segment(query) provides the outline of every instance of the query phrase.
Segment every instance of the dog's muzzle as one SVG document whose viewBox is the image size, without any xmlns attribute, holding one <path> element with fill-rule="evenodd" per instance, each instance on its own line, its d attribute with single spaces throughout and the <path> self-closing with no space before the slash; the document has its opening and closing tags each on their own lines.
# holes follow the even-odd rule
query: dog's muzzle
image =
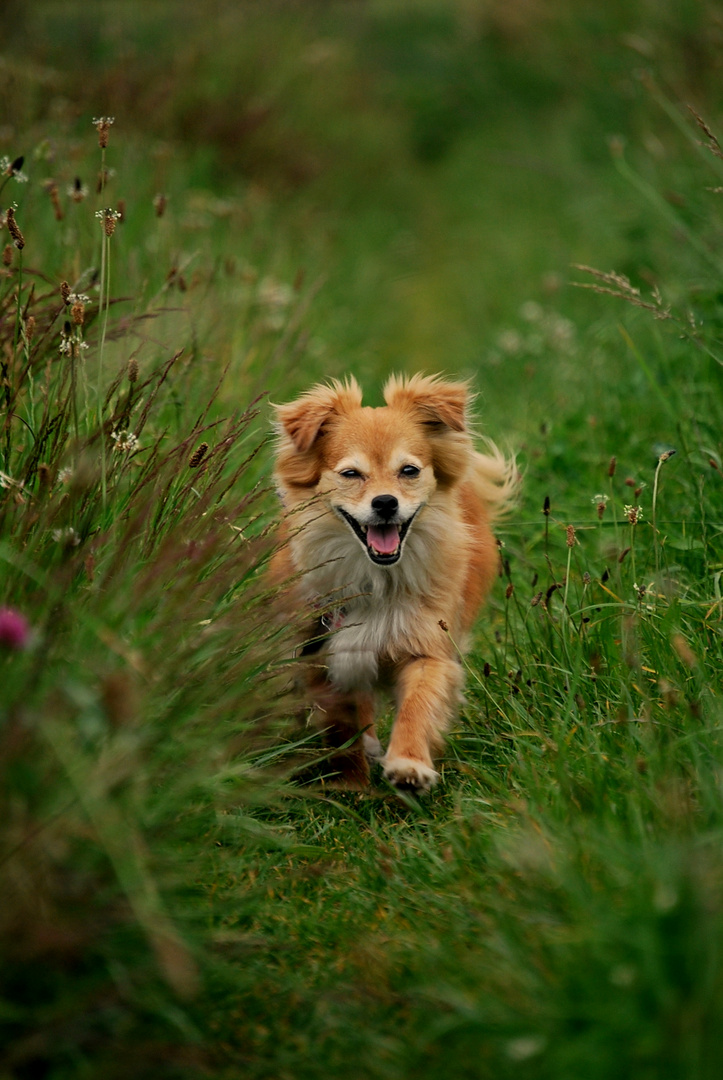
<svg viewBox="0 0 723 1080">
<path fill-rule="evenodd" d="M 404 540 L 417 511 L 404 522 L 393 522 L 387 519 L 398 512 L 398 502 L 394 496 L 379 496 L 372 501 L 372 506 L 376 511 L 379 520 L 362 525 L 351 515 L 341 507 L 336 507 L 337 513 L 345 520 L 364 547 L 369 558 L 376 564 L 388 566 L 397 562 L 401 556 Z M 374 506 L 383 500 L 391 500 L 381 505 Z"/>
</svg>

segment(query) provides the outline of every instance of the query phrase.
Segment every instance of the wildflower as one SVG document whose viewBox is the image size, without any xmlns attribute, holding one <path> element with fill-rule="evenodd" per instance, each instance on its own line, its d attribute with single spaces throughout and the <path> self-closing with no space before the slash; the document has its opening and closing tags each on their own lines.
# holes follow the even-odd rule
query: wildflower
<svg viewBox="0 0 723 1080">
<path fill-rule="evenodd" d="M 79 203 L 83 201 L 88 196 L 88 188 L 84 185 L 79 177 L 76 177 L 72 185 L 67 188 L 67 194 L 74 202 Z"/>
<path fill-rule="evenodd" d="M 590 585 L 592 580 L 590 573 L 587 571 L 585 571 L 582 577 L 583 585 L 586 586 Z"/>
<path fill-rule="evenodd" d="M 154 197 L 153 202 L 155 213 L 158 218 L 162 217 L 165 211 L 167 204 L 167 198 L 165 194 L 161 193 L 157 193 Z"/>
<path fill-rule="evenodd" d="M 69 334 L 64 331 L 61 334 L 61 342 L 59 346 L 59 352 L 63 355 L 68 356 L 74 359 L 79 359 L 82 351 L 88 350 L 89 346 L 86 342 L 70 336 Z"/>
<path fill-rule="evenodd" d="M 111 208 L 97 211 L 95 215 L 102 223 L 106 236 L 110 238 L 114 233 L 117 221 L 120 219 L 120 214 L 115 210 Z"/>
<path fill-rule="evenodd" d="M 667 461 L 677 453 L 676 449 L 670 449 L 665 451 L 660 455 L 658 460 L 661 464 Z"/>
<path fill-rule="evenodd" d="M 98 132 L 99 146 L 102 149 L 106 148 L 108 144 L 108 135 L 110 126 L 114 124 L 114 117 L 103 117 L 94 118 L 92 122 L 96 127 Z"/>
<path fill-rule="evenodd" d="M 572 525 L 568 525 L 566 528 L 566 543 L 568 548 L 571 548 L 575 545 L 576 541 L 575 527 Z"/>
<path fill-rule="evenodd" d="M 138 449 L 140 444 L 137 436 L 132 433 L 115 431 L 111 433 L 111 437 L 114 441 L 116 450 L 123 453 L 131 453 Z"/>
<path fill-rule="evenodd" d="M 616 469 L 616 458 L 614 455 L 610 460 L 608 468 L 608 476 L 613 477 L 615 473 Z"/>
<path fill-rule="evenodd" d="M 642 520 L 643 516 L 643 512 L 641 506 L 625 505 L 623 509 L 629 523 L 634 526 Z"/>
<path fill-rule="evenodd" d="M 52 530 L 51 536 L 54 541 L 63 544 L 67 547 L 74 547 L 80 545 L 80 536 L 72 526 L 65 528 L 60 528 Z"/>
<path fill-rule="evenodd" d="M 84 322 L 84 318 L 85 306 L 90 302 L 89 297 L 83 294 L 77 294 L 71 293 L 68 297 L 68 303 L 72 305 L 71 312 L 74 324 L 78 326 L 82 326 Z"/>
<path fill-rule="evenodd" d="M 0 160 L 0 172 L 3 176 L 12 177 L 19 183 L 24 183 L 28 181 L 27 175 L 22 172 L 22 166 L 24 162 L 24 157 L 20 156 L 12 161 L 5 155 Z"/>
<path fill-rule="evenodd" d="M 542 513 L 546 516 L 549 516 L 550 512 L 550 499 L 547 495 L 544 500 Z"/>
<path fill-rule="evenodd" d="M 135 357 L 132 357 L 128 363 L 127 375 L 129 383 L 135 383 L 138 378 L 139 370 L 138 363 Z"/>
<path fill-rule="evenodd" d="M 600 521 L 603 518 L 607 504 L 609 500 L 609 496 L 603 493 L 599 493 L 592 498 L 592 502 L 596 504 L 597 514 Z"/>
<path fill-rule="evenodd" d="M 191 469 L 198 468 L 208 450 L 208 442 L 202 442 L 196 449 L 190 458 L 188 464 Z"/>
<path fill-rule="evenodd" d="M 67 484 L 71 479 L 73 475 L 73 469 L 70 467 L 64 467 L 59 470 L 57 480 L 58 484 Z"/>
<path fill-rule="evenodd" d="M 17 650 L 25 648 L 28 643 L 30 630 L 27 619 L 18 611 L 9 607 L 0 607 L 0 647 Z"/>
<path fill-rule="evenodd" d="M 67 281 L 62 281 L 60 284 L 60 291 L 64 304 L 68 305 L 70 301 L 71 294 L 70 287 Z"/>
<path fill-rule="evenodd" d="M 646 585 L 638 585 L 637 583 L 633 583 L 633 590 L 639 602 L 644 600 L 648 590 Z"/>
<path fill-rule="evenodd" d="M 22 250 L 25 245 L 25 239 L 15 219 L 15 207 L 9 207 L 6 213 L 6 223 L 15 246 L 18 250 Z"/>
<path fill-rule="evenodd" d="M 530 602 L 530 606 L 534 607 L 538 606 L 541 601 L 543 596 L 543 592 L 539 591 L 535 595 Z"/>
<path fill-rule="evenodd" d="M 513 594 L 514 590 L 514 586 L 511 582 L 507 584 L 505 595 L 506 599 L 510 599 Z"/>
</svg>

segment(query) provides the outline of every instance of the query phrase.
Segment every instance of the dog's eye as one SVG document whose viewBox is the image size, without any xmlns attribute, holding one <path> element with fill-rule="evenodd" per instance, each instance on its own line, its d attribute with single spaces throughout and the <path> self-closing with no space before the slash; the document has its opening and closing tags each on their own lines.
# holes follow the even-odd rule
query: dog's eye
<svg viewBox="0 0 723 1080">
<path fill-rule="evenodd" d="M 344 478 L 349 479 L 362 479 L 362 474 L 358 470 L 351 468 L 349 469 L 345 469 L 340 471 L 339 475 Z"/>
<path fill-rule="evenodd" d="M 417 467 L 410 464 L 402 467 L 400 471 L 400 475 L 407 478 L 414 478 L 419 475 L 421 470 Z"/>
</svg>

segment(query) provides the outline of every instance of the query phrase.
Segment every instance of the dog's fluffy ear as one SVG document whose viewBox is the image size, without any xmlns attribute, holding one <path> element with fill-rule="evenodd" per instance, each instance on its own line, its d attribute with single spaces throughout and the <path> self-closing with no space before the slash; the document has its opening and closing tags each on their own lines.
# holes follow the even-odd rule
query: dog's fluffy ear
<svg viewBox="0 0 723 1080">
<path fill-rule="evenodd" d="M 422 422 L 435 425 L 441 424 L 455 432 L 462 432 L 467 430 L 467 408 L 470 396 L 468 384 L 464 382 L 449 382 L 437 376 L 414 375 L 408 378 L 401 376 L 391 376 L 384 389 L 384 399 L 390 407 L 412 409 Z"/>
<path fill-rule="evenodd" d="M 358 384 L 352 377 L 343 383 L 336 380 L 327 385 L 317 385 L 293 402 L 275 407 L 279 427 L 281 432 L 286 434 L 297 451 L 304 452 L 310 450 L 325 425 L 334 415 L 341 415 L 361 406 L 362 394 Z"/>
</svg>

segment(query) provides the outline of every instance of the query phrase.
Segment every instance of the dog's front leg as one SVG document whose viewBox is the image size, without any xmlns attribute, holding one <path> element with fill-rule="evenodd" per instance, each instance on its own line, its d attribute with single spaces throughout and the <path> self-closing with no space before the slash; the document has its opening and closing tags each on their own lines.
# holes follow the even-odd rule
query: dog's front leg
<svg viewBox="0 0 723 1080">
<path fill-rule="evenodd" d="M 325 730 L 325 740 L 332 751 L 330 763 L 339 776 L 339 780 L 345 787 L 366 788 L 369 784 L 369 759 L 376 757 L 369 747 L 378 742 L 374 729 L 374 700 L 370 693 L 341 691 L 325 678 L 312 680 L 312 691 L 316 714 L 316 724 Z"/>
<path fill-rule="evenodd" d="M 382 762 L 385 778 L 396 786 L 427 790 L 438 780 L 438 773 L 433 769 L 432 754 L 441 748 L 444 734 L 458 704 L 463 682 L 463 672 L 460 664 L 453 660 L 419 657 L 406 662 L 399 671 L 397 681 L 398 709 L 387 753 Z"/>
</svg>

